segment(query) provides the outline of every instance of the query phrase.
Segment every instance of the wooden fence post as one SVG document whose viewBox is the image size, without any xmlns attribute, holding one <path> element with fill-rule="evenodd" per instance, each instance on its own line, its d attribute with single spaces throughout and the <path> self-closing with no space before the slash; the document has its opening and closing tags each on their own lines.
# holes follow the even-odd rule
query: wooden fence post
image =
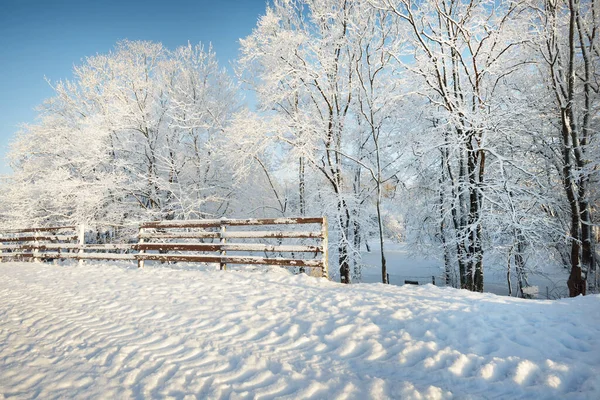
<svg viewBox="0 0 600 400">
<path fill-rule="evenodd" d="M 226 230 L 226 225 L 225 225 L 222 220 L 220 227 L 220 235 L 219 233 L 220 240 L 220 244 L 225 246 L 226 242 L 225 234 Z M 226 251 L 222 249 L 221 249 L 220 253 L 221 259 L 220 266 L 220 270 L 226 270 L 227 265 L 224 263 L 222 258 L 226 256 Z"/>
<path fill-rule="evenodd" d="M 322 223 L 322 243 L 323 249 L 322 258 L 323 262 L 322 273 L 323 277 L 329 278 L 328 259 L 328 226 L 327 217 L 324 215 Z"/>
<path fill-rule="evenodd" d="M 84 254 L 85 238 L 85 226 L 86 225 L 82 224 L 79 226 L 78 235 L 78 247 L 79 247 L 78 251 L 78 255 L 79 257 Z M 81 265 L 83 264 L 83 258 L 79 258 L 78 262 L 80 266 Z"/>
<path fill-rule="evenodd" d="M 39 262 L 40 260 L 39 256 L 38 258 L 39 252 L 39 250 L 37 246 L 39 245 L 39 241 L 37 239 L 38 235 L 38 231 L 34 231 L 34 235 L 35 239 L 34 241 L 33 256 L 33 261 L 35 262 Z"/>
<path fill-rule="evenodd" d="M 142 237 L 143 231 L 144 233 L 144 228 L 140 226 L 139 228 L 138 237 L 138 244 L 143 244 L 144 242 L 144 238 Z M 143 268 L 144 266 L 144 260 L 142 259 L 138 259 L 138 268 Z M 145 250 L 139 250 L 138 253 L 139 254 L 141 255 L 145 253 Z"/>
</svg>

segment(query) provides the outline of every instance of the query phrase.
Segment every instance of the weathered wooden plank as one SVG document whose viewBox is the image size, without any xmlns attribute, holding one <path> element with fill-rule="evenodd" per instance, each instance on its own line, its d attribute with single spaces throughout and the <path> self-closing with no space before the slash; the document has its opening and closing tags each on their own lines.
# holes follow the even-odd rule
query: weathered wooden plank
<svg viewBox="0 0 600 400">
<path fill-rule="evenodd" d="M 274 238 L 297 238 L 318 239 L 322 238 L 322 232 L 313 231 L 315 232 L 309 231 L 251 231 L 230 231 L 225 233 L 225 238 L 254 238 L 259 239 L 263 238 L 267 239 Z"/>
<path fill-rule="evenodd" d="M 126 254 L 104 253 L 67 253 L 49 252 L 47 253 L 1 253 L 0 258 L 8 257 L 21 258 L 59 259 L 87 259 L 110 260 L 139 260 L 170 261 L 192 262 L 213 263 L 241 264 L 260 265 L 271 265 L 284 266 L 322 268 L 323 264 L 322 260 L 306 260 L 279 258 L 273 258 L 246 256 L 225 256 L 225 257 L 206 255 L 185 255 L 163 254 Z"/>
<path fill-rule="evenodd" d="M 0 258 L 8 258 L 12 257 L 19 258 L 39 258 L 43 259 L 62 258 L 71 258 L 69 257 L 62 257 L 62 253 L 56 252 L 45 253 L 35 252 L 37 253 L 32 252 L 18 251 L 16 252 L 4 253 L 0 253 Z M 55 255 L 61 255 L 61 257 L 55 257 Z M 73 254 L 71 253 L 63 253 L 65 254 Z"/>
<path fill-rule="evenodd" d="M 227 243 L 229 244 L 222 245 L 222 249 L 228 251 L 233 251 L 264 252 L 297 252 L 318 253 L 322 253 L 324 249 L 320 246 L 310 245 L 271 245 L 259 243 L 260 244 L 247 244 L 245 243 L 241 244 L 231 243 Z"/>
<path fill-rule="evenodd" d="M 256 219 L 252 218 L 248 219 L 222 219 L 190 220 L 179 220 L 146 222 L 139 225 L 143 228 L 198 228 L 217 227 L 222 225 L 233 226 L 277 225 L 288 225 L 303 224 L 322 223 L 323 219 L 322 217 L 295 217 L 291 218 L 266 218 Z"/>
<path fill-rule="evenodd" d="M 135 244 L 86 244 L 82 247 L 85 251 L 90 250 L 98 251 L 109 250 L 131 250 L 132 248 Z"/>
<path fill-rule="evenodd" d="M 26 244 L 0 245 L 0 250 L 31 250 L 36 249 L 40 251 L 62 249 L 72 249 L 76 250 L 80 249 L 80 245 L 73 243 L 47 243 L 35 245 L 35 244 L 28 243 Z M 91 244 L 89 245 L 84 245 L 82 249 L 87 250 L 103 251 L 113 250 L 125 250 L 132 249 L 133 244 Z"/>
<path fill-rule="evenodd" d="M 299 252 L 322 253 L 324 249 L 320 246 L 308 245 L 275 245 L 247 243 L 227 243 L 223 244 L 219 243 L 144 243 L 142 244 L 135 244 L 130 247 L 136 250 L 174 251 L 239 251 L 262 252 Z"/>
<path fill-rule="evenodd" d="M 29 256 L 33 256 L 33 253 L 16 252 L 12 252 L 8 253 L 5 252 L 1 253 L 0 254 L 0 258 L 20 257 L 26 256 L 25 257 Z"/>
<path fill-rule="evenodd" d="M 30 250 L 37 249 L 41 251 L 45 250 L 62 249 L 78 249 L 80 245 L 71 243 L 53 243 L 34 245 L 36 244 L 28 243 L 24 244 L 0 245 L 0 250 Z"/>
<path fill-rule="evenodd" d="M 241 264 L 264 265 L 295 266 L 313 267 L 322 268 L 322 260 L 306 260 L 279 258 L 273 258 L 246 256 L 224 256 L 224 257 L 208 255 L 184 255 L 162 254 L 149 254 L 147 253 L 134 255 L 137 259 L 161 261 L 176 261 L 214 263 Z"/>
<path fill-rule="evenodd" d="M 0 237 L 0 242 L 16 242 L 51 241 L 74 241 L 79 237 L 76 235 L 55 235 L 51 236 L 47 235 L 48 236 L 25 236 L 17 237 L 19 236 L 11 237 Z"/>
<path fill-rule="evenodd" d="M 72 253 L 64 252 L 66 253 L 58 252 L 31 253 L 19 252 L 14 252 L 12 253 L 0 253 L 0 257 L 5 258 L 11 257 L 20 258 L 28 258 L 51 259 L 88 259 L 111 260 L 136 260 L 137 254 L 98 253 Z"/>
<path fill-rule="evenodd" d="M 219 238 L 219 232 L 178 232 L 168 233 L 148 232 L 144 232 L 139 235 L 140 238 L 147 239 L 190 239 L 213 238 Z"/>
<path fill-rule="evenodd" d="M 254 218 L 244 219 L 221 219 L 222 223 L 229 226 L 262 225 L 285 225 L 308 224 L 318 224 L 322 223 L 323 219 L 322 217 L 288 217 L 286 218 L 266 218 L 258 219 Z"/>
<path fill-rule="evenodd" d="M 218 243 L 211 244 L 213 243 L 141 243 L 139 244 L 133 244 L 132 247 L 133 249 L 143 251 L 149 250 L 162 251 L 220 251 L 222 246 Z"/>
<path fill-rule="evenodd" d="M 231 264 L 244 264 L 267 265 L 292 266 L 317 267 L 320 268 L 322 267 L 322 260 L 319 259 L 311 260 L 291 259 L 281 258 L 253 257 L 251 256 L 227 256 L 222 258 L 224 258 L 224 262 Z"/>
<path fill-rule="evenodd" d="M 140 224 L 140 228 L 147 229 L 179 228 L 212 228 L 219 227 L 221 224 L 220 220 L 210 220 L 179 220 L 161 221 L 145 222 Z"/>
<path fill-rule="evenodd" d="M 273 239 L 297 238 L 314 239 L 318 239 L 322 238 L 322 233 L 317 231 L 235 231 L 224 232 L 224 238 L 238 238 Z M 212 238 L 220 238 L 220 232 L 181 232 L 165 233 L 145 232 L 139 237 L 146 239 L 189 239 Z"/>
<path fill-rule="evenodd" d="M 129 253 L 72 253 L 74 256 L 71 258 L 87 259 L 110 260 L 136 260 L 137 255 Z"/>
<path fill-rule="evenodd" d="M 11 229 L 4 229 L 3 228 L 2 233 L 21 233 L 44 232 L 50 232 L 64 230 L 75 230 L 75 226 L 60 226 L 58 227 L 39 227 L 33 228 Z"/>
</svg>

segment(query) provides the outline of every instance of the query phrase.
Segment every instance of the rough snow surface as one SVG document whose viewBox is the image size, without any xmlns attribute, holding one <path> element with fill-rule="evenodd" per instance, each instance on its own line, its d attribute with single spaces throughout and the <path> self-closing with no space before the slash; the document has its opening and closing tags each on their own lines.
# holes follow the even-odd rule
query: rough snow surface
<svg viewBox="0 0 600 400">
<path fill-rule="evenodd" d="M 424 286 L 368 284 L 346 286 L 307 276 L 292 276 L 274 269 L 268 272 L 200 271 L 153 267 L 143 269 L 103 264 L 57 266 L 32 263 L 0 263 L 0 396 L 23 398 L 186 398 L 403 399 L 473 399 L 490 398 L 513 399 L 600 399 L 600 295 L 557 301 L 531 301 Z"/>
</svg>

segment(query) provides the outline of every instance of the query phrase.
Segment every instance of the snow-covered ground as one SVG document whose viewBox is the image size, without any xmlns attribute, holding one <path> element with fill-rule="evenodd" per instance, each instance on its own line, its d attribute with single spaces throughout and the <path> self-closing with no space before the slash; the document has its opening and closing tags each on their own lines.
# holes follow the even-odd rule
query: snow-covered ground
<svg viewBox="0 0 600 400">
<path fill-rule="evenodd" d="M 600 295 L 553 301 L 534 301 L 434 287 L 367 284 L 345 286 L 322 279 L 291 275 L 277 268 L 267 272 L 192 270 L 155 266 L 139 270 L 132 265 L 0 263 L 0 396 L 23 398 L 221 398 L 418 399 L 423 398 L 600 399 Z"/>
</svg>

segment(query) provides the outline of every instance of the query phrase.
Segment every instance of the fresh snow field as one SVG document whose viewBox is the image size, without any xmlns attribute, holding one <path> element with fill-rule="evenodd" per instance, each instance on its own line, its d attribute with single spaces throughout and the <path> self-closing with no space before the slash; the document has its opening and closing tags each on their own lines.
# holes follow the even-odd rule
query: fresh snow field
<svg viewBox="0 0 600 400">
<path fill-rule="evenodd" d="M 281 269 L 246 271 L 227 271 L 179 269 L 158 265 L 139 270 L 132 264 L 84 264 L 1 263 L 0 268 L 0 398 L 153 398 L 244 399 L 248 398 L 337 399 L 485 399 L 600 399 L 600 295 L 553 301 L 527 300 L 434 287 L 363 284 L 346 286 L 323 279 L 291 275 Z"/>
</svg>

